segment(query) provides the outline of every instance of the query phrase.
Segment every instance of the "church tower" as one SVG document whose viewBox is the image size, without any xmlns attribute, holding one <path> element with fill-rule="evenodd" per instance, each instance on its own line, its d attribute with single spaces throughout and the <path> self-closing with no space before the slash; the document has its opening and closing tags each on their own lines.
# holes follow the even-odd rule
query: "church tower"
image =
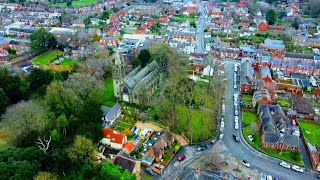
<svg viewBox="0 0 320 180">
<path fill-rule="evenodd" d="M 112 72 L 113 77 L 114 95 L 116 97 L 122 99 L 122 87 L 125 75 L 124 64 L 123 57 L 118 53 L 120 52 L 116 52 L 114 58 Z"/>
</svg>

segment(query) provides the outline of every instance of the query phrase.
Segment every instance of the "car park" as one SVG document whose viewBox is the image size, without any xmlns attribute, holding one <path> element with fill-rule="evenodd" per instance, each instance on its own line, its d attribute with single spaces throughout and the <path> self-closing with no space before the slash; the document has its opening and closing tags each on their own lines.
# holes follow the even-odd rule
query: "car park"
<svg viewBox="0 0 320 180">
<path fill-rule="evenodd" d="M 301 172 L 302 174 L 303 170 L 301 167 L 300 167 L 296 165 L 292 165 L 292 169 L 298 172 Z"/>
<path fill-rule="evenodd" d="M 151 169 L 150 168 L 146 168 L 147 173 L 152 176 L 156 175 L 156 173 Z"/>
<path fill-rule="evenodd" d="M 281 161 L 280 164 L 282 167 L 289 169 L 292 167 L 287 163 L 283 161 Z"/>
<path fill-rule="evenodd" d="M 249 168 L 250 167 L 250 163 L 246 162 L 248 161 L 242 160 L 241 163 L 245 166 Z"/>
<path fill-rule="evenodd" d="M 236 142 L 240 142 L 240 138 L 235 134 L 233 134 L 233 137 Z"/>
<path fill-rule="evenodd" d="M 235 129 L 238 130 L 239 128 L 239 124 L 237 123 L 235 123 Z"/>
<path fill-rule="evenodd" d="M 178 161 L 183 161 L 186 157 L 186 155 L 182 154 L 184 155 L 182 155 L 178 157 Z"/>
</svg>

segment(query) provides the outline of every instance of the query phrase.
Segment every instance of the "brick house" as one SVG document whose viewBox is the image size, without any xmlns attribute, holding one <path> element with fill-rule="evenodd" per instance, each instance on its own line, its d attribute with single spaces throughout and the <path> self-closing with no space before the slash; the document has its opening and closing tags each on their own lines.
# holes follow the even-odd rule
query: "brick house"
<svg viewBox="0 0 320 180">
<path fill-rule="evenodd" d="M 287 150 L 295 152 L 299 150 L 299 137 L 291 134 L 293 128 L 291 123 L 289 119 L 285 115 L 280 105 L 279 104 L 273 105 L 260 104 L 258 108 L 259 125 L 261 129 L 262 133 L 261 139 L 262 143 L 262 147 L 264 148 L 282 151 Z"/>
<path fill-rule="evenodd" d="M 320 170 L 320 166 L 319 153 L 315 145 L 311 144 L 307 142 L 307 148 L 308 152 L 312 167 L 314 170 L 319 172 Z"/>
<path fill-rule="evenodd" d="M 9 59 L 9 55 L 8 51 L 2 48 L 0 48 L 0 64 L 4 62 L 7 62 Z"/>
<path fill-rule="evenodd" d="M 145 26 L 150 26 L 148 27 L 155 25 L 156 23 L 156 21 L 154 19 L 150 18 L 145 22 Z"/>
<path fill-rule="evenodd" d="M 91 50 L 90 46 L 79 46 L 72 48 L 72 57 L 76 59 L 76 58 L 87 57 L 92 54 L 92 48 Z"/>
<path fill-rule="evenodd" d="M 168 16 L 164 15 L 165 16 L 161 16 L 160 19 L 160 23 L 168 23 L 169 21 L 169 20 Z"/>
<path fill-rule="evenodd" d="M 196 34 L 192 33 L 184 33 L 178 32 L 174 32 L 170 34 L 170 36 L 172 39 L 179 40 L 191 41 L 195 41 L 196 39 Z"/>
<path fill-rule="evenodd" d="M 272 82 L 271 72 L 269 68 L 265 66 L 262 66 L 260 69 L 260 74 L 261 78 L 265 83 Z"/>
<path fill-rule="evenodd" d="M 263 89 L 261 90 L 256 90 L 253 94 L 252 103 L 253 107 L 256 107 L 257 104 L 272 104 L 272 100 L 269 92 L 267 89 Z"/>
<path fill-rule="evenodd" d="M 283 51 L 285 50 L 285 46 L 282 40 L 273 40 L 267 39 L 267 41 L 266 39 L 262 45 L 261 44 L 261 49 L 271 51 L 271 52 L 276 51 Z"/>
<path fill-rule="evenodd" d="M 26 28 L 10 28 L 9 31 L 9 35 L 13 35 L 21 37 L 28 37 L 32 34 L 37 31 L 36 29 Z"/>
<path fill-rule="evenodd" d="M 114 37 L 103 36 L 100 41 L 103 45 L 114 46 L 118 46 L 119 42 L 120 42 L 118 38 Z"/>
</svg>

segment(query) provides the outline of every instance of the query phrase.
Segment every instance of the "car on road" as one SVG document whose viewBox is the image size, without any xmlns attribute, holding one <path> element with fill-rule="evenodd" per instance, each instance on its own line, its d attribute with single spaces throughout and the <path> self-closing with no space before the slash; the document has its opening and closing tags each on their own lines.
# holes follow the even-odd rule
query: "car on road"
<svg viewBox="0 0 320 180">
<path fill-rule="evenodd" d="M 237 85 L 235 83 L 234 85 L 234 89 L 237 89 Z"/>
<path fill-rule="evenodd" d="M 317 177 L 319 180 L 320 178 L 320 174 L 317 174 L 316 178 Z"/>
<path fill-rule="evenodd" d="M 303 173 L 303 169 L 300 167 L 296 165 L 292 165 L 292 169 L 298 172 L 299 172 Z"/>
<path fill-rule="evenodd" d="M 238 101 L 234 101 L 234 106 L 237 106 L 238 105 Z"/>
<path fill-rule="evenodd" d="M 178 161 L 183 161 L 186 157 L 186 155 L 184 154 L 178 157 Z"/>
<path fill-rule="evenodd" d="M 201 146 L 197 148 L 197 151 L 202 151 L 206 149 L 205 147 Z"/>
<path fill-rule="evenodd" d="M 147 173 L 152 176 L 156 175 L 156 173 L 151 169 L 150 168 L 146 168 Z"/>
<path fill-rule="evenodd" d="M 221 123 L 221 127 L 224 128 L 224 121 L 222 119 Z"/>
<path fill-rule="evenodd" d="M 282 167 L 289 169 L 292 167 L 287 163 L 283 161 L 281 161 L 280 164 Z"/>
<path fill-rule="evenodd" d="M 250 167 L 250 163 L 246 162 L 248 161 L 242 160 L 241 163 L 245 166 L 249 168 Z"/>
<path fill-rule="evenodd" d="M 238 116 L 238 110 L 235 110 L 235 116 Z"/>
<path fill-rule="evenodd" d="M 235 129 L 238 130 L 239 128 L 239 124 L 237 123 L 235 123 Z"/>
<path fill-rule="evenodd" d="M 236 142 L 240 142 L 240 138 L 235 134 L 233 134 L 233 137 Z"/>
<path fill-rule="evenodd" d="M 267 178 L 267 180 L 273 180 L 272 176 L 270 175 L 268 175 Z"/>
<path fill-rule="evenodd" d="M 266 180 L 267 179 L 267 175 L 265 173 L 261 173 L 261 180 Z"/>
<path fill-rule="evenodd" d="M 223 140 L 224 134 L 220 134 L 219 137 L 220 141 L 222 138 Z"/>
<path fill-rule="evenodd" d="M 239 121 L 239 120 L 238 116 L 235 116 L 235 123 L 238 123 Z"/>
</svg>

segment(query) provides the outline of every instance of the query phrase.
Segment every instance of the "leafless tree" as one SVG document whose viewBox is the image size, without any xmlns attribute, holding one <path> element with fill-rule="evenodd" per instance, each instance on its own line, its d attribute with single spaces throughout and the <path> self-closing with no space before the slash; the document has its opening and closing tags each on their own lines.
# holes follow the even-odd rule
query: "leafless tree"
<svg viewBox="0 0 320 180">
<path fill-rule="evenodd" d="M 42 140 L 39 136 L 37 139 L 37 141 L 35 141 L 37 147 L 46 154 L 50 146 L 51 138 L 51 136 L 49 136 L 49 139 L 45 138 L 45 136 Z"/>
</svg>

